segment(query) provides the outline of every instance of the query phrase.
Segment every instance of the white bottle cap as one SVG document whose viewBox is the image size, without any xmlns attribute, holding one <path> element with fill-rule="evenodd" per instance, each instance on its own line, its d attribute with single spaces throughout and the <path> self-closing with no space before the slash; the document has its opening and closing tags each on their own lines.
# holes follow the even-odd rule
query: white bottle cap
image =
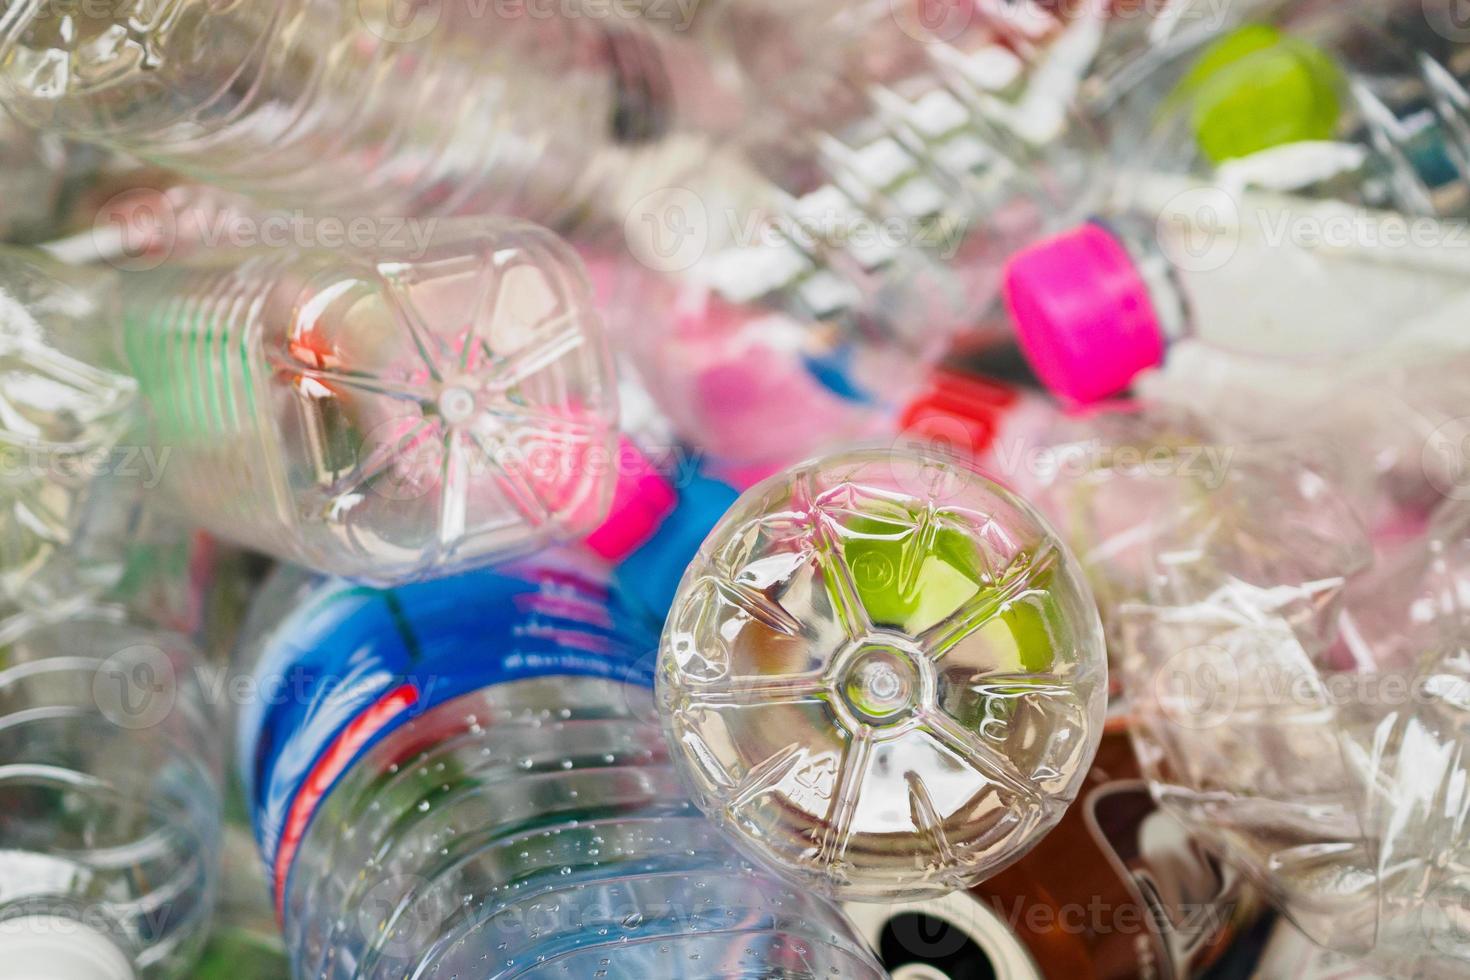
<svg viewBox="0 0 1470 980">
<path fill-rule="evenodd" d="M 35 915 L 0 921 L 0 980 L 138 980 L 127 957 L 106 935 L 77 921 L 57 916 Z"/>
</svg>

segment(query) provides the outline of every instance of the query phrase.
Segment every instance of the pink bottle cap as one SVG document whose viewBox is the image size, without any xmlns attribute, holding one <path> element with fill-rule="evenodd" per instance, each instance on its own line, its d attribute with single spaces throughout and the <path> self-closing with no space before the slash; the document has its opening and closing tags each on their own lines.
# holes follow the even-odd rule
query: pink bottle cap
<svg viewBox="0 0 1470 980">
<path fill-rule="evenodd" d="M 1136 375 L 1163 362 L 1165 339 L 1147 288 L 1127 250 L 1111 233 L 1097 223 L 1088 223 L 1016 254 L 1008 263 L 1004 277 L 1004 293 L 1021 348 L 1042 381 L 1059 397 L 1078 404 L 1096 401 L 1127 389 Z"/>
<path fill-rule="evenodd" d="M 673 510 L 677 502 L 676 493 L 665 477 L 630 440 L 623 436 L 620 442 L 618 456 L 619 473 L 609 514 L 605 521 L 583 540 L 585 545 L 596 554 L 611 561 L 619 561 L 647 541 Z"/>
</svg>

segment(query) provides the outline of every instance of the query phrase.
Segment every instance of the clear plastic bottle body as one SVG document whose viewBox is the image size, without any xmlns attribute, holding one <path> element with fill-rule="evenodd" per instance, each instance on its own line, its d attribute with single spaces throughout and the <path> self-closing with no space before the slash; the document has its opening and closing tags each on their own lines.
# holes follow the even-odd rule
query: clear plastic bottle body
<svg viewBox="0 0 1470 980">
<path fill-rule="evenodd" d="M 1464 970 L 1463 888 L 1459 877 L 1463 773 L 1465 600 L 1470 591 L 1463 503 L 1445 501 L 1425 531 L 1411 540 L 1372 540 L 1348 497 L 1282 445 L 1245 444 L 1197 419 L 1157 409 L 1107 414 L 1074 428 L 1058 450 L 1086 452 L 1039 497 L 1083 558 L 1099 594 L 1140 760 L 1157 800 L 1258 884 L 1267 898 L 1318 943 L 1412 976 L 1455 976 Z M 1224 466 L 1200 465 L 1211 451 Z"/>
<path fill-rule="evenodd" d="M 396 977 L 408 973 L 505 977 L 746 978 L 882 977 L 883 973 L 833 906 L 744 864 L 684 797 L 661 742 L 648 692 L 599 680 L 520 681 L 463 697 L 418 718 L 366 756 L 337 787 L 318 816 L 287 891 L 286 930 L 297 977 Z"/>
<path fill-rule="evenodd" d="M 850 899 L 874 901 L 938 895 L 980 880 L 1020 857 L 1059 819 L 1085 773 L 1101 734 L 1106 688 L 1106 659 L 1095 607 L 1074 560 L 1030 507 L 955 457 L 931 451 L 838 453 L 773 477 L 750 489 L 713 530 L 681 583 L 660 646 L 658 689 L 666 732 L 696 803 L 752 857 L 795 882 Z"/>
<path fill-rule="evenodd" d="M 124 980 L 184 977 L 208 935 L 215 896 L 221 815 L 222 763 L 193 654 L 180 638 L 131 626 L 112 610 L 96 608 L 55 624 L 14 616 L 4 623 L 4 646 L 0 650 L 0 918 L 0 955 L 39 955 L 48 975 Z"/>
<path fill-rule="evenodd" d="M 1109 224 L 1140 272 L 1169 347 L 1182 342 L 1199 342 L 1218 350 L 1277 360 L 1335 360 L 1343 364 L 1351 357 L 1382 348 L 1405 328 L 1430 331 L 1436 318 L 1455 323 L 1470 295 L 1470 227 L 1459 219 L 1441 220 L 1291 196 L 1249 191 L 1228 193 L 1214 186 L 1164 180 L 1150 193 L 1158 205 L 1152 225 L 1122 217 Z"/>
<path fill-rule="evenodd" d="M 1059 54 L 1064 46 L 1018 54 L 981 14 L 957 36 L 939 39 L 904 30 L 888 4 L 862 4 L 834 13 L 826 7 L 771 13 L 763 4 L 734 2 L 714 8 L 711 19 L 741 25 L 764 14 L 781 27 L 776 48 L 805 43 L 798 69 L 770 99 L 787 106 L 766 126 L 751 124 L 736 156 L 690 174 L 639 201 L 625 224 L 631 256 L 610 302 L 612 323 L 683 435 L 716 455 L 743 463 L 790 463 L 836 441 L 872 435 L 912 395 L 958 335 L 977 328 L 998 287 L 1004 255 L 1087 210 L 1089 193 L 1100 186 L 1090 165 L 1091 131 L 1067 115 L 1069 93 L 1046 69 L 1052 55 L 1075 86 L 1086 69 Z M 779 386 L 799 423 L 771 427 L 765 392 Z M 747 73 L 765 56 L 753 42 L 735 56 Z M 650 328 L 642 306 L 652 293 L 668 314 Z M 805 120 L 805 125 L 779 126 L 782 119 Z"/>
<path fill-rule="evenodd" d="M 0 587 L 11 602 L 52 611 L 102 591 L 120 574 L 122 543 L 134 521 L 142 490 L 141 481 L 120 474 L 122 460 L 115 447 L 135 428 L 141 416 L 135 380 L 97 356 L 99 337 L 105 338 L 119 315 L 108 276 L 65 267 L 33 252 L 0 249 L 0 360 L 4 373 L 0 445 L 6 463 L 0 481 L 5 517 L 0 539 Z"/>
<path fill-rule="evenodd" d="M 572 216 L 619 193 L 618 181 L 662 172 L 690 151 L 680 139 L 660 139 L 681 125 L 685 93 L 698 93 L 708 127 L 717 127 L 725 97 L 682 48 L 604 17 L 546 17 L 535 11 L 456 1 L 405 12 L 378 0 L 345 6 L 325 0 L 274 0 L 258 3 L 189 0 L 157 7 L 129 2 L 104 11 L 21 2 L 8 9 L 0 58 L 4 102 L 30 122 L 124 150 L 274 205 L 320 212 L 407 215 L 502 212 L 544 222 Z"/>
<path fill-rule="evenodd" d="M 1182 404 L 1251 440 L 1288 440 L 1344 493 L 1371 531 L 1377 549 L 1423 535 L 1436 507 L 1464 492 L 1467 479 L 1463 447 L 1468 428 L 1463 416 L 1470 399 L 1470 356 L 1460 324 L 1435 315 L 1432 329 L 1421 334 L 1410 324 L 1404 341 L 1379 356 L 1354 359 L 1339 372 L 1325 372 L 1315 363 L 1286 362 L 1266 364 L 1248 355 L 1230 355 L 1201 347 L 1179 352 L 1163 370 L 1140 380 L 1137 393 L 1144 402 Z"/>
<path fill-rule="evenodd" d="M 1116 80 L 1108 102 L 1116 177 L 1101 219 L 1027 249 L 1009 261 L 1005 290 L 1022 345 L 1049 386 L 1069 400 L 1092 401 L 1124 390 L 1135 376 L 1166 361 L 1177 341 L 1192 337 L 1225 348 L 1278 358 L 1340 358 L 1380 347 L 1409 322 L 1441 314 L 1452 322 L 1465 298 L 1470 184 L 1466 153 L 1467 57 L 1463 44 L 1432 2 L 1412 11 L 1360 10 L 1304 1 L 1242 6 L 1216 35 L 1185 34 L 1156 48 Z"/>
<path fill-rule="evenodd" d="M 617 407 L 607 349 L 577 262 L 553 236 L 532 227 L 476 222 L 444 226 L 424 246 L 362 253 L 293 249 L 247 253 L 227 251 L 123 278 L 122 356 L 152 411 L 155 445 L 173 448 L 163 482 L 190 518 L 227 539 L 333 573 L 382 581 L 402 580 L 492 561 L 596 526 L 611 494 L 613 473 L 581 465 L 592 452 L 611 452 Z"/>
<path fill-rule="evenodd" d="M 601 566 L 564 555 L 389 592 L 359 589 L 289 571 L 278 576 L 259 598 L 241 653 L 263 685 L 290 677 L 312 710 L 297 718 L 291 705 L 263 704 L 244 718 L 241 762 L 267 863 L 272 866 L 294 976 L 305 978 L 429 976 L 684 978 L 884 976 L 835 907 L 751 868 L 735 855 L 686 799 L 668 759 L 645 678 L 653 636 L 603 591 Z M 416 691 L 415 707 L 395 715 L 386 707 L 405 690 Z M 386 630 L 378 622 L 380 608 L 396 618 Z M 292 819 L 306 805 L 310 819 Z"/>
</svg>

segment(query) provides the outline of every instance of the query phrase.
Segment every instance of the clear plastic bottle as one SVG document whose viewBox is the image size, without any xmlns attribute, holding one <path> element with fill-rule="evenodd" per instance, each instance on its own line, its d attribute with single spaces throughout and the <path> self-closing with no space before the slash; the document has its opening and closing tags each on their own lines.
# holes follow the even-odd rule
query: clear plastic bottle
<svg viewBox="0 0 1470 980">
<path fill-rule="evenodd" d="M 13 7 L 0 61 L 0 99 L 25 118 L 122 148 L 277 206 L 404 215 L 505 211 L 613 248 L 638 298 L 613 311 L 631 339 L 653 333 L 649 320 L 668 316 L 668 289 L 704 292 L 744 321 L 786 321 L 798 336 L 797 366 L 816 366 L 823 381 L 871 402 L 901 400 L 903 391 L 994 298 L 1001 255 L 1084 213 L 1077 194 L 1091 187 L 1087 132 L 1064 124 L 1065 106 L 1083 71 L 1070 45 L 1047 46 L 1032 66 L 985 16 L 942 41 L 895 17 L 888 0 L 812 4 L 777 15 L 763 5 L 721 4 L 699 12 L 697 31 L 665 30 L 580 12 L 551 17 L 452 0 L 391 23 L 389 3 L 362 4 L 361 15 L 328 0 L 274 0 L 266 4 L 185 2 L 151 14 L 128 2 L 99 13 L 56 11 L 38 0 Z M 685 388 L 650 365 L 650 384 L 679 423 L 694 422 L 676 401 Z M 692 428 L 684 433 L 722 456 L 748 451 Z"/>
<path fill-rule="evenodd" d="M 1298 2 L 1264 5 L 1256 19 L 1217 39 L 1193 37 L 1151 52 L 1114 91 L 1109 107 L 1120 170 L 1104 216 L 1025 250 L 1008 262 L 1004 292 L 1022 344 L 1047 386 L 1068 399 L 1090 402 L 1125 389 L 1137 374 L 1164 361 L 1173 343 L 1188 338 L 1274 357 L 1338 357 L 1378 346 L 1404 322 L 1431 315 L 1453 299 L 1463 303 L 1470 262 L 1470 165 L 1465 154 L 1467 50 L 1454 31 L 1435 32 L 1436 2 L 1407 13 Z"/>
<path fill-rule="evenodd" d="M 1464 727 L 1468 717 L 1463 659 L 1470 574 L 1464 503 L 1445 501 L 1426 532 L 1409 542 L 1372 540 L 1347 496 L 1284 445 L 1242 445 L 1189 415 L 1156 409 L 1099 414 L 1075 434 L 1074 447 L 1092 438 L 1100 446 L 1063 471 L 1038 500 L 1063 518 L 1063 534 L 1082 555 L 1098 591 L 1140 761 L 1157 800 L 1262 887 L 1267 898 L 1315 941 L 1343 953 L 1367 958 L 1403 977 L 1461 976 L 1467 947 L 1459 866 Z M 1201 465 L 1209 448 L 1219 452 L 1219 466 Z"/>
<path fill-rule="evenodd" d="M 121 357 L 151 409 L 154 446 L 170 448 L 161 481 L 184 514 L 220 537 L 331 573 L 388 583 L 483 563 L 593 529 L 603 516 L 614 485 L 611 470 L 581 465 L 589 458 L 608 459 L 616 437 L 616 395 L 605 341 L 576 259 L 551 234 L 531 226 L 475 221 L 442 224 L 422 246 L 385 247 L 365 252 L 298 249 L 208 252 L 186 262 L 122 276 Z"/>
<path fill-rule="evenodd" d="M 59 623 L 12 615 L 0 625 L 0 911 L 0 968 L 7 976 L 69 980 L 158 980 L 186 977 L 210 930 L 220 844 L 222 762 L 193 652 L 180 638 L 132 626 L 111 610 L 92 607 Z"/>
<path fill-rule="evenodd" d="M 1166 370 L 1141 378 L 1136 390 L 1143 402 L 1183 404 L 1252 440 L 1288 440 L 1303 458 L 1311 459 L 1347 497 L 1372 532 L 1376 547 L 1423 534 L 1433 511 L 1447 498 L 1462 497 L 1470 487 L 1467 452 L 1470 423 L 1465 414 L 1470 401 L 1470 353 L 1460 320 L 1453 326 L 1459 337 L 1439 332 L 1418 344 L 1407 339 L 1377 357 L 1362 357 L 1336 371 L 1324 371 L 1316 364 L 1277 363 L 1268 365 L 1248 356 L 1232 356 L 1200 348 L 1178 352 Z"/>
<path fill-rule="evenodd" d="M 606 269 L 602 292 L 614 332 L 683 436 L 720 457 L 749 465 L 785 465 L 839 441 L 870 437 L 921 388 L 929 371 L 960 335 L 979 329 L 996 294 L 1003 255 L 1086 212 L 1095 179 L 1090 128 L 1068 119 L 1069 100 L 1096 46 L 1090 24 L 1073 37 L 1018 50 L 989 17 L 979 13 L 957 34 L 940 41 L 902 23 L 889 3 L 783 8 L 737 1 L 714 5 L 709 32 L 740 38 L 736 60 L 750 77 L 788 53 L 796 70 L 772 99 L 796 125 L 756 127 L 739 149 L 639 200 L 625 221 L 626 247 L 590 260 Z M 649 302 L 664 314 L 649 322 Z"/>
<path fill-rule="evenodd" d="M 0 203 L 0 241 L 11 242 L 27 238 L 45 229 L 58 210 L 63 188 L 63 168 L 65 164 L 65 149 L 59 140 L 30 130 L 8 115 L 0 116 Z"/>
<path fill-rule="evenodd" d="M 406 976 L 621 978 L 873 978 L 886 976 L 835 907 L 742 862 L 683 795 L 659 731 L 649 686 L 655 638 L 649 625 L 608 592 L 606 566 L 546 552 L 530 562 L 381 592 L 285 570 L 260 596 L 242 653 L 262 692 L 242 720 L 241 761 L 259 837 L 273 876 L 294 975 L 301 978 L 382 978 Z M 270 697 L 269 691 L 298 691 L 299 697 Z"/>
<path fill-rule="evenodd" d="M 1420 558 L 1384 578 L 1376 568 L 1346 588 L 1306 582 L 1278 583 L 1274 592 L 1299 596 L 1338 614 L 1351 658 L 1339 658 L 1340 646 L 1303 634 L 1273 612 L 1281 603 L 1253 603 L 1146 601 L 1130 613 L 1123 650 L 1125 680 L 1139 692 L 1137 738 L 1156 794 L 1187 821 L 1227 848 L 1232 860 L 1266 885 L 1268 897 L 1317 943 L 1366 958 L 1400 976 L 1447 977 L 1462 975 L 1470 938 L 1461 913 L 1466 905 L 1460 832 L 1467 680 L 1464 668 L 1466 565 L 1463 513 L 1448 540 L 1433 532 L 1419 542 Z"/>
<path fill-rule="evenodd" d="M 120 316 L 107 278 L 62 266 L 36 253 L 0 249 L 0 407 L 0 455 L 4 462 L 0 491 L 3 520 L 0 531 L 0 589 L 9 601 L 51 612 L 104 590 L 121 574 L 122 540 L 133 522 L 143 483 L 119 474 L 127 450 L 116 448 L 140 418 L 136 382 L 123 371 L 109 369 L 96 351 Z"/>
<path fill-rule="evenodd" d="M 858 451 L 828 457 L 771 478 L 746 492 L 710 534 L 681 584 L 659 649 L 659 700 L 669 740 L 696 803 L 758 861 L 804 886 L 868 901 L 934 895 L 963 888 L 1017 859 L 1054 825 L 1076 793 L 1101 736 L 1108 669 L 1097 611 L 1077 563 L 1031 507 L 950 454 Z"/>
<path fill-rule="evenodd" d="M 682 46 L 660 40 L 613 17 L 560 16 L 457 0 L 407 12 L 380 0 L 345 6 L 326 0 L 271 0 L 267 3 L 186 1 L 159 8 L 138 0 L 103 7 L 60 7 L 30 0 L 8 6 L 0 51 L 0 100 L 30 124 L 100 143 L 251 195 L 266 204 L 322 212 L 372 212 L 393 215 L 505 212 L 550 222 L 618 194 L 617 181 L 638 173 L 654 174 L 691 153 L 679 135 L 687 125 L 685 98 L 698 97 L 707 127 L 716 128 L 728 97 Z"/>
</svg>

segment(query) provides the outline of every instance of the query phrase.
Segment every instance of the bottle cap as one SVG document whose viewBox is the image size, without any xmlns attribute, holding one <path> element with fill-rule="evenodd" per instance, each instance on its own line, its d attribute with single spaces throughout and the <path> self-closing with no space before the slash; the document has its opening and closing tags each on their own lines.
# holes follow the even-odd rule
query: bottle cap
<svg viewBox="0 0 1470 980">
<path fill-rule="evenodd" d="M 1090 403 L 1127 389 L 1137 374 L 1164 361 L 1165 338 L 1146 285 L 1130 254 L 1111 232 L 1091 221 L 1012 256 L 1004 272 L 1004 295 L 1022 350 L 1043 383 L 1058 396 L 1073 403 Z"/>
<path fill-rule="evenodd" d="M 1189 101 L 1191 125 L 1201 152 L 1215 164 L 1288 143 L 1330 139 L 1335 133 L 1341 113 L 1341 73 L 1328 55 L 1310 44 L 1267 25 L 1256 24 L 1242 27 L 1213 44 L 1202 54 L 1178 90 Z"/>
<path fill-rule="evenodd" d="M 962 445 L 951 447 L 970 457 L 979 457 L 987 451 L 999 434 L 1004 419 L 1017 405 L 1021 395 L 1012 387 L 977 377 L 938 369 L 931 377 L 927 388 L 904 409 L 900 416 L 900 430 L 941 443 L 952 443 L 957 436 Z"/>
<path fill-rule="evenodd" d="M 675 508 L 678 501 L 676 492 L 656 466 L 626 437 L 620 437 L 618 457 L 619 472 L 609 513 L 603 524 L 586 537 L 584 544 L 594 552 L 610 561 L 620 561 L 651 538 L 661 524 Z"/>
<path fill-rule="evenodd" d="M 77 921 L 58 916 L 34 915 L 0 921 L 0 980 L 136 980 L 136 975 L 127 957 L 106 935 Z"/>
<path fill-rule="evenodd" d="M 1098 616 L 1080 568 L 1033 509 L 950 454 L 867 450 L 830 456 L 779 475 L 747 491 L 707 537 L 679 587 L 660 642 L 657 689 L 669 744 L 695 803 L 753 859 L 799 883 L 846 899 L 886 901 L 944 894 L 983 879 L 1022 855 L 1056 823 L 1077 791 L 1101 735 L 1106 697 L 1106 659 Z"/>
</svg>

